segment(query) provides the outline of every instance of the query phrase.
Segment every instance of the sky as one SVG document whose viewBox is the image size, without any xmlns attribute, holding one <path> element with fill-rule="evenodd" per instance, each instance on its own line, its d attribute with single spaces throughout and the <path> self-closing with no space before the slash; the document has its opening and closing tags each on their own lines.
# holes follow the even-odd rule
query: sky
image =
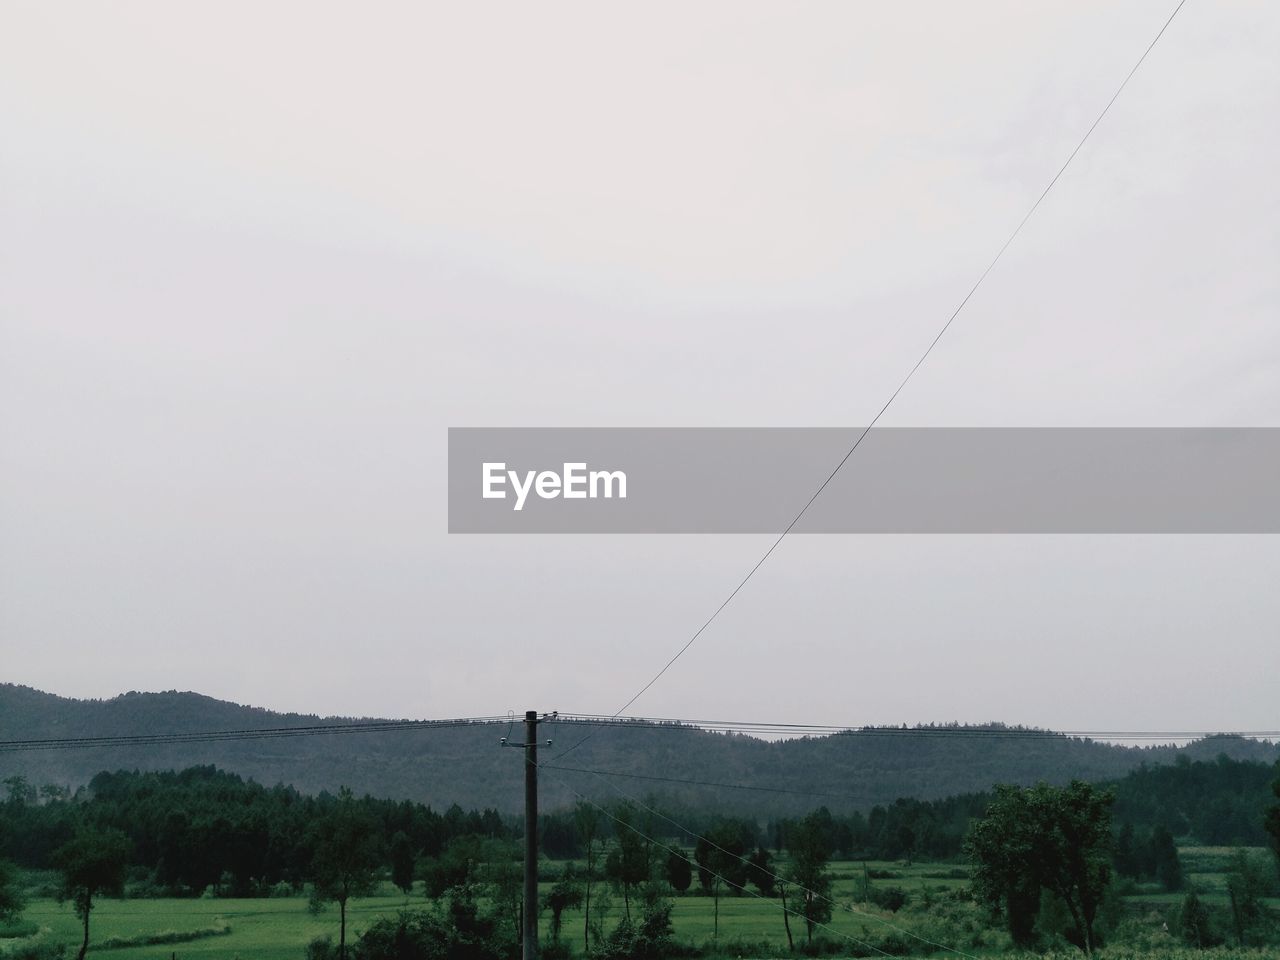
<svg viewBox="0 0 1280 960">
<path fill-rule="evenodd" d="M 874 416 L 1092 122 L 1174 7 L 1165 2 L 528 5 L 46 3 L 5 0 L 0 22 L 0 679 L 79 698 L 178 688 L 275 709 L 364 716 L 446 717 L 540 710 L 613 714 L 688 640 L 769 546 L 768 536 L 450 536 L 446 531 L 446 430 L 452 426 L 860 426 Z M 1248 730 L 1280 726 L 1280 539 L 1272 536 L 800 536 L 789 538 L 701 638 L 628 712 L 634 715 L 846 724 L 997 720 L 1063 729 Z M 1280 426 L 1280 60 L 1280 7 L 1262 2 L 1188 2 L 1080 154 L 881 423 L 896 426 Z"/>
</svg>

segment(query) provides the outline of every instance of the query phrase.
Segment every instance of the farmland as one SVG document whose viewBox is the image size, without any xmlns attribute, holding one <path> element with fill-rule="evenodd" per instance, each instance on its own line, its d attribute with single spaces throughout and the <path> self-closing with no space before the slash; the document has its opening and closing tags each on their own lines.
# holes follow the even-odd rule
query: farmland
<svg viewBox="0 0 1280 960">
<path fill-rule="evenodd" d="M 908 798 L 843 814 L 818 805 L 801 817 L 763 816 L 745 797 L 735 809 L 698 808 L 652 795 L 553 807 L 540 814 L 540 918 L 547 960 L 810 955 L 1000 955 L 1102 947 L 1118 956 L 1164 956 L 1176 948 L 1223 949 L 1232 944 L 1273 951 L 1280 939 L 1275 767 L 1222 757 L 1211 763 L 1183 759 L 1105 784 L 995 784 L 990 791 L 927 801 Z M 61 960 L 76 954 L 85 937 L 94 956 L 339 959 L 344 941 L 351 960 L 508 959 L 520 953 L 523 819 L 494 809 L 445 809 L 340 790 L 310 796 L 284 784 L 268 787 L 210 766 L 181 771 L 102 771 L 76 792 L 9 776 L 0 813 L 0 951 L 18 960 Z"/>
<path fill-rule="evenodd" d="M 311 939 L 336 934 L 336 911 L 311 912 L 306 895 L 276 898 L 104 899 L 94 908 L 91 953 L 117 960 L 251 960 L 303 960 Z M 974 955 L 1008 955 L 1008 937 L 989 925 L 977 905 L 947 896 L 968 887 L 963 870 L 952 863 L 873 861 L 833 861 L 833 897 L 844 909 L 836 910 L 825 934 L 847 955 L 867 955 L 875 947 L 896 953 L 900 943 L 917 956 L 951 955 L 912 937 L 923 937 Z M 720 939 L 714 940 L 714 900 L 699 894 L 675 897 L 672 918 L 676 940 L 701 948 L 704 956 L 760 957 L 788 955 L 780 901 L 751 895 L 723 896 L 719 905 Z M 1127 895 L 1127 939 L 1141 941 L 1102 955 L 1164 957 L 1180 947 L 1162 928 L 1176 911 L 1182 895 L 1139 890 Z M 1226 907 L 1225 870 L 1231 851 L 1224 848 L 1184 847 L 1179 851 L 1193 884 L 1211 905 Z M 353 901 L 348 909 L 351 936 L 356 937 L 379 917 L 394 916 L 407 905 L 418 910 L 426 905 L 420 882 L 410 897 L 383 881 L 374 895 Z M 23 919 L 39 929 L 38 940 L 77 945 L 81 926 L 71 907 L 46 896 L 34 896 Z M 873 885 L 901 888 L 908 896 L 908 904 L 896 913 L 853 901 L 868 874 Z M 584 920 L 580 908 L 565 911 L 562 937 L 581 953 Z M 607 926 L 622 918 L 623 898 L 600 884 L 595 910 L 606 904 Z M 1276 956 L 1264 951 L 1194 951 L 1194 956 Z M 805 938 L 803 921 L 792 917 L 792 932 L 799 947 Z M 564 864 L 547 862 L 541 871 L 544 877 L 558 872 Z M 541 938 L 548 941 L 550 919 L 544 913 Z M 1073 948 L 1064 948 L 1063 956 L 1080 956 Z M 552 884 L 540 884 L 544 899 Z M 202 934 L 182 943 L 183 934 Z M 146 944 L 147 938 L 167 941 Z M 39 881 L 31 892 L 41 893 Z"/>
</svg>

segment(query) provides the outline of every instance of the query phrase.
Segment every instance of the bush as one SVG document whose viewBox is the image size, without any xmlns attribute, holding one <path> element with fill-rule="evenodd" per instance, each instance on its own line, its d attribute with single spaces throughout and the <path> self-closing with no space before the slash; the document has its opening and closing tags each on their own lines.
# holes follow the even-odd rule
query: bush
<svg viewBox="0 0 1280 960">
<path fill-rule="evenodd" d="M 672 925 L 670 917 L 672 905 L 669 901 L 656 899 L 646 904 L 641 922 L 637 924 L 625 919 L 593 949 L 591 955 L 594 960 L 661 960 L 682 955 L 683 951 L 675 942 L 672 936 Z"/>
<path fill-rule="evenodd" d="M 959 867 L 956 867 L 945 870 L 932 871 L 924 872 L 921 876 L 926 879 L 944 879 L 967 880 L 971 878 L 970 870 Z"/>
<path fill-rule="evenodd" d="M 111 936 L 94 945 L 96 949 L 108 950 L 153 945 L 184 943 L 206 938 L 227 935 L 232 931 L 230 925 L 223 920 L 212 926 L 186 931 L 167 930 L 128 937 L 120 936 Z"/>
<path fill-rule="evenodd" d="M 14 939 L 30 937 L 39 932 L 38 925 L 29 921 L 15 919 L 6 923 L 0 921 L 0 939 Z"/>
<path fill-rule="evenodd" d="M 797 945 L 802 955 L 813 957 L 824 956 L 833 956 L 844 952 L 852 946 L 855 955 L 864 955 L 855 944 L 849 944 L 845 942 L 819 936 L 810 941 L 806 940 Z"/>
<path fill-rule="evenodd" d="M 64 960 L 67 954 L 67 946 L 62 943 L 54 943 L 38 938 L 34 938 L 11 945 L 6 949 L 0 951 L 0 956 L 7 960 Z"/>
<path fill-rule="evenodd" d="M 717 940 L 706 940 L 698 951 L 689 951 L 690 956 L 743 958 L 741 957 L 774 957 L 781 953 L 777 944 L 769 940 L 752 940 L 738 935 Z"/>
<path fill-rule="evenodd" d="M 539 946 L 539 957 L 543 960 L 569 960 L 573 955 L 572 949 L 568 943 L 564 941 L 553 941 Z"/>
<path fill-rule="evenodd" d="M 331 937 L 326 935 L 313 938 L 306 947 L 306 960 L 331 960 L 336 956 L 337 952 Z"/>
<path fill-rule="evenodd" d="M 125 888 L 124 895 L 127 899 L 156 899 L 171 896 L 174 891 L 157 882 L 149 874 L 139 880 L 128 883 Z"/>
<path fill-rule="evenodd" d="M 912 944 L 907 936 L 894 931 L 886 934 L 876 946 L 880 953 L 895 956 L 908 956 L 912 951 Z"/>
<path fill-rule="evenodd" d="M 352 952 L 356 960 L 504 960 L 515 951 L 514 943 L 500 935 L 497 923 L 477 911 L 473 900 L 463 895 L 451 899 L 448 906 L 450 916 L 446 919 L 427 911 L 401 911 L 395 919 L 384 917 L 375 922 L 356 942 Z M 326 956 L 308 960 L 330 960 Z"/>
<path fill-rule="evenodd" d="M 883 909 L 896 913 L 908 902 L 908 894 L 900 887 L 895 886 L 883 888 L 873 887 L 868 890 L 868 896 L 871 902 Z"/>
</svg>

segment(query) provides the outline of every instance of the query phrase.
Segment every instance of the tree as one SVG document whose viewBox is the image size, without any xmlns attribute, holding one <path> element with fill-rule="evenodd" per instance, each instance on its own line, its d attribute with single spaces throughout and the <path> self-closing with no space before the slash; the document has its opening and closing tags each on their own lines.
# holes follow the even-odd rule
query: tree
<svg viewBox="0 0 1280 960">
<path fill-rule="evenodd" d="M 0 924 L 16 919 L 25 907 L 25 901 L 18 887 L 18 879 L 15 868 L 7 860 L 0 860 Z"/>
<path fill-rule="evenodd" d="M 1136 880 L 1139 876 L 1141 871 L 1134 827 L 1131 823 L 1126 822 L 1121 828 L 1116 838 L 1113 859 L 1115 870 L 1118 875 Z"/>
<path fill-rule="evenodd" d="M 778 888 L 780 896 L 785 930 L 788 942 L 789 951 L 794 953 L 794 941 L 789 921 L 790 913 L 787 902 L 787 884 L 785 880 L 778 881 Z"/>
<path fill-rule="evenodd" d="M 761 896 L 768 897 L 773 897 L 776 891 L 777 878 L 773 866 L 772 855 L 761 845 L 748 860 L 747 875 L 750 882 L 755 885 Z"/>
<path fill-rule="evenodd" d="M 1280 858 L 1280 778 L 1271 785 L 1278 802 L 1267 811 L 1265 822 L 1265 828 L 1271 836 L 1273 849 L 1277 857 Z M 1279 762 L 1276 769 L 1280 769 Z"/>
<path fill-rule="evenodd" d="M 394 885 L 402 891 L 406 897 L 411 894 L 414 882 L 415 864 L 415 856 L 412 841 L 403 831 L 397 831 L 393 836 L 390 843 L 391 875 Z"/>
<path fill-rule="evenodd" d="M 1032 788 L 999 785 L 984 817 L 973 825 L 965 845 L 974 867 L 974 891 L 995 909 L 1004 911 L 1014 943 L 1024 948 L 1032 943 L 1042 890 L 1059 897 L 1074 922 L 1075 942 L 1088 954 L 1095 944 L 1095 920 L 1110 879 L 1112 795 L 1079 780 L 1058 789 L 1042 783 Z"/>
<path fill-rule="evenodd" d="M 1267 890 L 1268 878 L 1262 864 L 1241 849 L 1234 852 L 1227 877 L 1227 892 L 1233 927 L 1239 947 L 1245 947 L 1254 929 L 1264 917 L 1263 898 Z"/>
<path fill-rule="evenodd" d="M 395 917 L 384 916 L 373 922 L 352 948 L 357 960 L 498 960 L 506 960 L 520 951 L 518 945 L 503 935 L 504 926 L 485 914 L 463 888 L 453 888 L 441 912 L 430 910 L 403 910 Z"/>
<path fill-rule="evenodd" d="M 673 904 L 661 895 L 658 884 L 648 882 L 641 887 L 640 923 L 636 923 L 624 918 L 609 935 L 603 938 L 592 955 L 593 960 L 662 960 L 673 955 L 675 946 L 672 939 L 673 928 L 670 917 Z"/>
<path fill-rule="evenodd" d="M 15 775 L 4 779 L 3 783 L 7 790 L 9 804 L 20 807 L 35 804 L 37 797 L 37 789 L 29 783 L 25 777 L 19 775 Z"/>
<path fill-rule="evenodd" d="M 1153 830 L 1150 843 L 1151 857 L 1154 877 L 1167 893 L 1181 890 L 1183 882 L 1182 870 L 1176 846 L 1172 835 L 1168 829 L 1161 825 Z"/>
<path fill-rule="evenodd" d="M 319 911 L 326 902 L 337 902 L 340 910 L 339 959 L 346 960 L 346 910 L 349 899 L 370 895 L 376 888 L 375 872 L 382 859 L 377 825 L 356 800 L 350 790 L 344 786 L 335 804 L 316 821 L 311 830 L 312 866 L 312 908 Z"/>
<path fill-rule="evenodd" d="M 514 943 L 520 943 L 522 936 L 523 853 L 518 843 L 505 840 L 490 839 L 482 841 L 480 848 L 480 858 L 482 862 L 482 877 L 487 887 L 488 898 L 492 904 L 496 917 L 509 923 Z"/>
<path fill-rule="evenodd" d="M 472 881 L 473 867 L 482 859 L 481 842 L 477 837 L 457 837 L 445 847 L 438 857 L 424 859 L 421 870 L 425 895 L 430 899 L 438 898 L 453 889 L 465 886 Z"/>
<path fill-rule="evenodd" d="M 1213 945 L 1208 911 L 1195 893 L 1188 893 L 1184 899 L 1179 918 L 1180 931 L 1184 942 L 1193 947 L 1200 949 Z"/>
<path fill-rule="evenodd" d="M 61 880 L 58 895 L 59 902 L 71 901 L 77 916 L 83 923 L 83 939 L 76 960 L 83 960 L 88 948 L 90 929 L 90 917 L 96 896 L 122 894 L 130 843 L 122 832 L 113 829 L 97 830 L 82 828 L 78 834 L 55 852 L 54 859 L 61 873 Z"/>
<path fill-rule="evenodd" d="M 622 804 L 613 815 L 620 829 L 616 831 L 616 848 L 606 857 L 605 874 L 622 888 L 624 899 L 625 917 L 630 920 L 630 894 L 633 887 L 649 879 L 650 871 L 648 842 L 631 824 L 633 813 L 628 805 Z"/>
<path fill-rule="evenodd" d="M 787 845 L 792 861 L 789 878 L 800 892 L 802 897 L 798 913 L 806 920 L 807 938 L 811 944 L 815 925 L 824 924 L 831 920 L 832 906 L 830 895 L 832 881 L 826 868 L 831 854 L 827 824 L 828 817 L 824 819 L 819 812 L 806 816 L 787 831 Z"/>
<path fill-rule="evenodd" d="M 916 843 L 916 835 L 914 830 L 905 823 L 899 826 L 897 833 L 897 842 L 903 856 L 908 866 L 911 864 Z"/>
<path fill-rule="evenodd" d="M 67 801 L 70 797 L 70 791 L 68 787 L 54 784 L 45 784 L 40 788 L 39 793 L 41 801 L 46 804 Z"/>
<path fill-rule="evenodd" d="M 669 854 L 666 864 L 666 878 L 669 884 L 675 892 L 682 894 L 688 890 L 692 882 L 692 869 L 689 860 L 682 850 L 676 849 Z"/>
<path fill-rule="evenodd" d="M 590 950 L 590 913 L 592 885 L 596 869 L 597 848 L 596 843 L 600 827 L 600 812 L 596 806 L 579 800 L 574 812 L 575 822 L 584 847 L 586 865 L 584 897 L 584 948 Z"/>
<path fill-rule="evenodd" d="M 694 858 L 698 865 L 702 885 L 714 898 L 714 917 L 713 936 L 718 939 L 718 910 L 722 884 L 726 884 L 737 892 L 746 885 L 748 864 L 745 854 L 754 840 L 754 828 L 742 821 L 721 819 L 713 823 L 705 836 L 699 837 L 695 847 Z"/>
<path fill-rule="evenodd" d="M 583 888 L 574 871 L 572 863 L 566 863 L 561 879 L 553 887 L 546 899 L 546 903 L 552 914 L 550 933 L 554 942 L 559 942 L 562 928 L 562 917 L 564 910 L 579 907 L 583 901 Z"/>
<path fill-rule="evenodd" d="M 1110 880 L 1112 794 L 1081 781 L 1074 781 L 1065 788 L 1057 789 L 1040 786 L 1032 789 L 1034 811 L 1047 834 L 1041 838 L 1042 883 L 1066 904 L 1080 936 L 1079 946 L 1087 953 L 1091 953 L 1095 944 L 1095 922 Z"/>
</svg>

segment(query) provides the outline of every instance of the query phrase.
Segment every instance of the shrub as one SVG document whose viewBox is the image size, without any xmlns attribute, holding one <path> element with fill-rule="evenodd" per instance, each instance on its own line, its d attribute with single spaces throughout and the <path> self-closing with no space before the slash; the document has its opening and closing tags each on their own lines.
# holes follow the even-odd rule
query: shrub
<svg viewBox="0 0 1280 960">
<path fill-rule="evenodd" d="M 769 940 L 754 940 L 740 936 L 732 936 L 714 940 L 706 940 L 698 951 L 689 950 L 689 956 L 738 958 L 749 957 L 771 957 L 778 956 L 780 952 L 777 944 Z"/>
<path fill-rule="evenodd" d="M 330 936 L 316 936 L 306 946 L 306 960 L 331 960 L 336 956 L 337 951 Z"/>
<path fill-rule="evenodd" d="M 667 900 L 655 899 L 645 904 L 643 916 L 639 924 L 624 919 L 612 932 L 598 943 L 591 953 L 593 960 L 660 960 L 681 955 L 682 951 L 672 938 L 672 925 L 670 917 L 672 904 Z"/>
<path fill-rule="evenodd" d="M 357 941 L 353 949 L 355 960 L 504 960 L 514 952 L 514 943 L 500 935 L 497 923 L 477 911 L 473 901 L 465 897 L 455 897 L 449 904 L 450 916 L 446 919 L 427 911 L 401 911 L 395 919 L 384 917 L 375 922 Z M 315 957 L 308 960 L 330 960 L 326 957 Z"/>
<path fill-rule="evenodd" d="M 567 942 L 561 941 L 553 941 L 539 946 L 539 957 L 543 960 L 570 960 L 573 954 L 572 948 Z"/>
<path fill-rule="evenodd" d="M 894 886 L 882 888 L 873 887 L 868 890 L 869 900 L 881 908 L 895 913 L 907 904 L 908 898 L 906 891 L 899 887 Z"/>
<path fill-rule="evenodd" d="M 38 937 L 16 943 L 1 951 L 0 955 L 7 960 L 64 960 L 67 954 L 66 944 L 49 942 Z"/>
<path fill-rule="evenodd" d="M 132 937 L 111 936 L 94 945 L 97 949 L 107 950 L 142 946 L 184 943 L 206 938 L 230 934 L 231 926 L 223 920 L 213 926 L 185 931 L 167 930 L 141 934 Z"/>
<path fill-rule="evenodd" d="M 970 872 L 967 868 L 954 867 L 944 870 L 928 871 L 921 874 L 922 877 L 928 879 L 948 879 L 965 880 L 970 879 Z"/>
<path fill-rule="evenodd" d="M 38 925 L 29 921 L 15 919 L 6 923 L 0 921 L 0 940 L 7 939 L 14 939 L 30 937 L 39 932 Z"/>
</svg>

